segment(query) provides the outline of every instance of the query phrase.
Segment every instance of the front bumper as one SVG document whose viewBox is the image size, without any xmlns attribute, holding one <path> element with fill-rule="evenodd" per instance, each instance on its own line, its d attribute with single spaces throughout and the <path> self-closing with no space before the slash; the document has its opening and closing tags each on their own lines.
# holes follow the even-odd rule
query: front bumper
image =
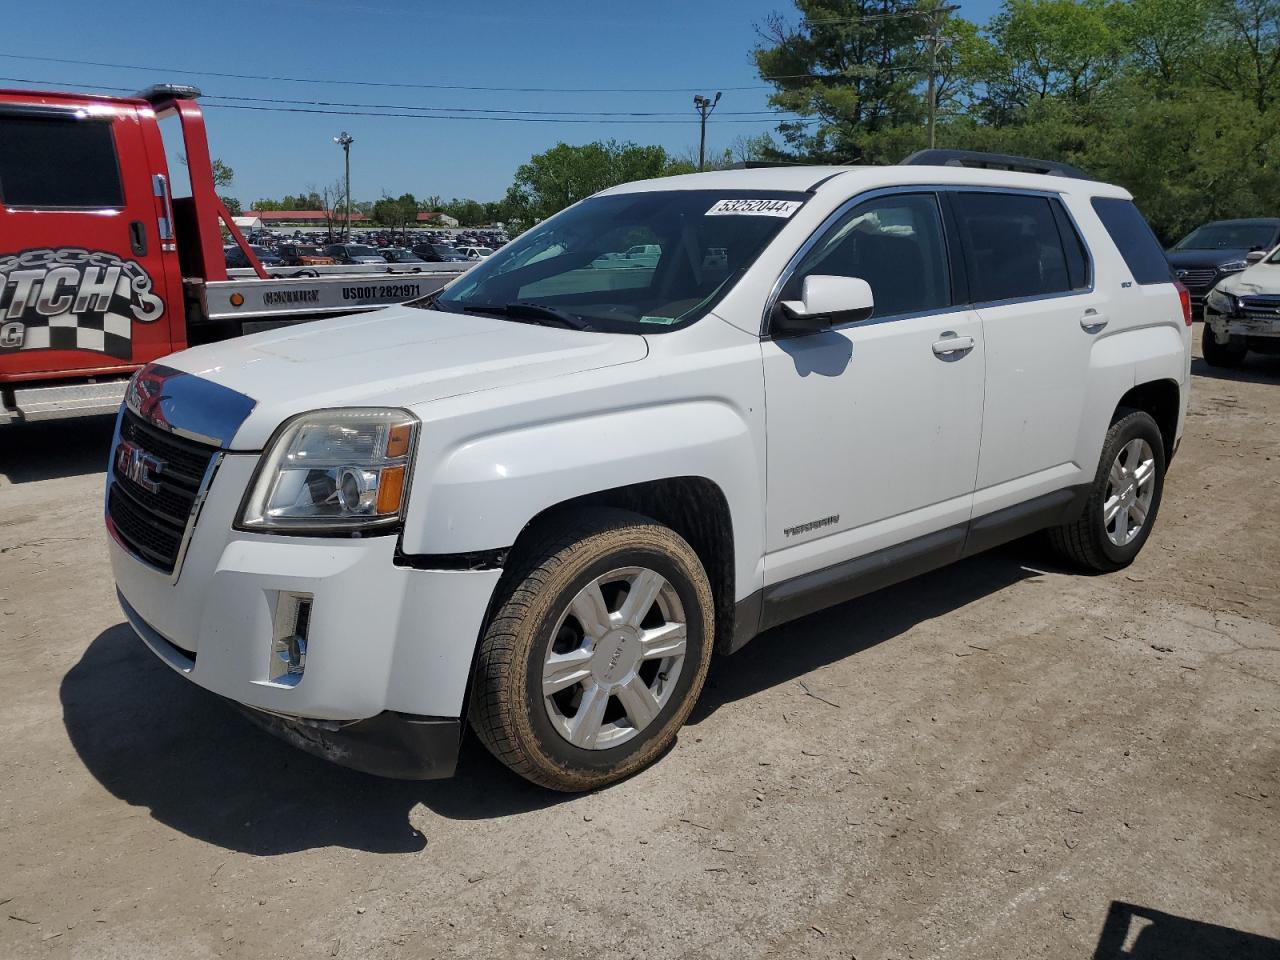
<svg viewBox="0 0 1280 960">
<path fill-rule="evenodd" d="M 1205 321 L 1213 330 L 1215 337 L 1234 336 L 1252 338 L 1280 338 L 1280 319 L 1268 320 L 1221 315 L 1206 307 Z"/>
<path fill-rule="evenodd" d="M 123 608 L 132 626 L 158 657 L 192 682 L 246 707 L 285 718 L 346 723 L 391 713 L 458 721 L 462 715 L 475 645 L 500 571 L 433 571 L 395 565 L 395 537 L 352 539 L 271 536 L 236 532 L 231 526 L 258 457 L 229 452 L 218 466 L 177 576 L 166 575 L 140 561 L 109 536 L 109 556 Z M 311 598 L 305 665 L 301 675 L 274 678 L 280 604 L 300 594 Z"/>
<path fill-rule="evenodd" d="M 340 765 L 377 776 L 410 780 L 438 779 L 453 776 L 461 742 L 462 723 L 460 719 L 417 717 L 388 710 L 370 719 L 343 724 L 282 717 L 235 704 L 251 722 L 303 751 Z"/>
</svg>

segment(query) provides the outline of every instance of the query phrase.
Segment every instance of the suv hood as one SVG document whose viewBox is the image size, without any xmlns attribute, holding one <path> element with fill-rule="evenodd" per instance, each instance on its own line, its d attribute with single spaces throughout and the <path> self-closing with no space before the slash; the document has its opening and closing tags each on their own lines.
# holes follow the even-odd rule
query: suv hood
<svg viewBox="0 0 1280 960">
<path fill-rule="evenodd" d="M 1237 296 L 1262 295 L 1280 295 L 1280 264 L 1272 264 L 1262 261 L 1238 273 L 1230 275 L 1216 285 L 1216 289 Z"/>
<path fill-rule="evenodd" d="M 1244 260 L 1249 251 L 1246 249 L 1203 249 L 1167 250 L 1166 255 L 1171 265 L 1177 268 L 1214 267 L 1235 260 Z"/>
<path fill-rule="evenodd" d="M 641 360 L 648 354 L 647 342 L 641 335 L 594 333 L 534 325 L 471 314 L 467 315 L 398 306 L 361 314 L 320 320 L 186 350 L 164 359 L 163 364 L 226 387 L 252 399 L 256 405 L 231 442 L 231 449 L 261 449 L 277 426 L 291 415 L 316 409 L 346 406 L 411 406 L 458 395 L 556 377 Z"/>
</svg>

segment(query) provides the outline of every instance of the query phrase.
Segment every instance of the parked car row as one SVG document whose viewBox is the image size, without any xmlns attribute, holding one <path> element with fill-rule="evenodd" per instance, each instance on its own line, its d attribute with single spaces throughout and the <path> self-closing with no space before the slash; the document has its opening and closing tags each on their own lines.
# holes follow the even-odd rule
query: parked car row
<svg viewBox="0 0 1280 960">
<path fill-rule="evenodd" d="M 1198 317 L 1202 314 L 1208 293 L 1224 278 L 1242 271 L 1265 257 L 1266 253 L 1280 245 L 1280 218 L 1254 218 L 1209 222 L 1198 227 L 1166 251 L 1175 276 L 1190 292 L 1194 311 Z"/>
<path fill-rule="evenodd" d="M 250 247 L 264 266 L 311 266 L 341 264 L 404 264 L 476 261 L 483 259 L 507 242 L 507 234 L 496 230 L 471 230 L 455 233 L 415 230 L 396 236 L 386 231 L 356 231 L 345 241 L 328 233 L 294 231 L 293 236 L 282 236 L 268 232 L 257 232 L 248 236 Z M 250 265 L 240 248 L 233 244 L 224 248 L 227 266 L 244 268 Z"/>
</svg>

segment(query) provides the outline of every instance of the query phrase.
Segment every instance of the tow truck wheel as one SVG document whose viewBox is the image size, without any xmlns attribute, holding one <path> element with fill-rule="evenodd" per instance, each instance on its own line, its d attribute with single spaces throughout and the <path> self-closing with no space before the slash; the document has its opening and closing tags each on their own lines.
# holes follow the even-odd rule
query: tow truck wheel
<svg viewBox="0 0 1280 960">
<path fill-rule="evenodd" d="M 1203 328 L 1202 349 L 1204 359 L 1210 366 L 1222 368 L 1238 367 L 1242 364 L 1247 353 L 1247 344 L 1243 337 L 1226 336 L 1224 341 L 1219 341 L 1210 325 L 1206 323 Z"/>
<path fill-rule="evenodd" d="M 547 525 L 508 567 L 501 598 L 479 646 L 470 707 L 470 724 L 490 752 L 515 772 L 539 785 L 562 791 L 587 791 L 618 781 L 648 766 L 672 744 L 703 687 L 713 647 L 714 614 L 710 583 L 695 551 L 674 531 L 638 514 L 602 507 Z"/>
</svg>

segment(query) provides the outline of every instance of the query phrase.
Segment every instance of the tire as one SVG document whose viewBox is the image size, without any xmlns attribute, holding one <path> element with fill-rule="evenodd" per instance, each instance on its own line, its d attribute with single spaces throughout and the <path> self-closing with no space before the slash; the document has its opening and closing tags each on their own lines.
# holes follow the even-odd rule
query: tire
<svg viewBox="0 0 1280 960">
<path fill-rule="evenodd" d="M 1050 542 L 1058 554 L 1074 565 L 1093 572 L 1111 572 L 1128 566 L 1142 549 L 1154 525 L 1162 496 L 1166 459 L 1162 435 L 1153 418 L 1145 412 L 1121 408 L 1107 433 L 1097 469 L 1083 513 L 1075 522 L 1049 529 Z M 1132 478 L 1138 463 L 1145 464 L 1149 458 L 1151 469 L 1149 481 Z M 1120 508 L 1112 513 L 1113 500 L 1118 494 Z M 1140 509 L 1142 513 L 1140 525 L 1131 530 Z M 1133 497 L 1124 495 L 1132 485 Z M 1125 533 L 1119 533 L 1123 521 Z"/>
<path fill-rule="evenodd" d="M 595 508 L 547 523 L 513 561 L 478 648 L 469 713 L 470 724 L 487 749 L 514 772 L 544 787 L 567 792 L 596 789 L 632 775 L 657 759 L 673 742 L 703 687 L 714 644 L 714 608 L 709 580 L 694 550 L 677 533 L 639 514 L 608 508 Z M 640 613 L 623 622 L 631 611 L 626 602 L 635 590 Z M 679 643 L 679 622 L 684 624 L 684 646 Z"/>
<path fill-rule="evenodd" d="M 1221 368 L 1232 368 L 1240 366 L 1243 362 L 1248 350 L 1247 343 L 1243 337 L 1228 337 L 1225 343 L 1219 342 L 1210 325 L 1206 323 L 1203 328 L 1202 343 L 1202 351 L 1205 362 L 1211 366 Z"/>
</svg>

